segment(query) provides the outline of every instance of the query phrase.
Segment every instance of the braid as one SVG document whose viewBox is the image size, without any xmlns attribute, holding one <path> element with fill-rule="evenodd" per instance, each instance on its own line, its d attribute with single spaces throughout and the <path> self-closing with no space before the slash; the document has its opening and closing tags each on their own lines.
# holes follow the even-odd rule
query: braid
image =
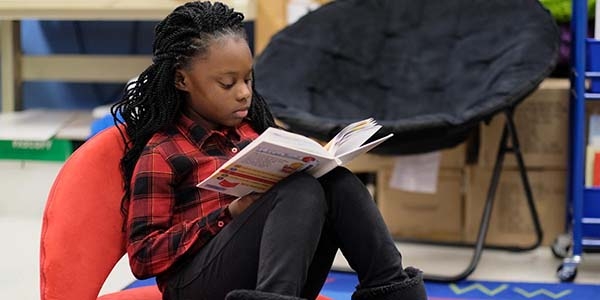
<svg viewBox="0 0 600 300">
<path fill-rule="evenodd" d="M 153 63 L 139 75 L 135 81 L 129 83 L 121 100 L 112 106 L 111 112 L 118 127 L 125 144 L 125 151 L 120 163 L 121 170 L 124 181 L 124 195 L 121 205 L 122 213 L 127 214 L 127 204 L 131 191 L 131 181 L 136 163 L 149 140 L 156 133 L 173 124 L 180 112 L 180 108 L 184 100 L 184 93 L 175 88 L 174 82 L 176 70 L 187 66 L 193 57 L 205 54 L 212 41 L 223 36 L 238 36 L 247 39 L 243 25 L 244 16 L 223 4 L 197 1 L 187 3 L 178 7 L 155 27 L 155 39 L 153 45 Z M 266 102 L 261 96 L 254 92 L 251 106 L 249 110 L 249 119 L 253 128 L 259 133 L 276 124 Z M 251 86 L 254 90 L 254 81 Z"/>
<path fill-rule="evenodd" d="M 251 124 L 255 131 L 262 133 L 269 127 L 278 127 L 275 123 L 273 115 L 269 108 L 268 104 L 264 98 L 256 91 L 255 85 L 255 81 L 253 79 L 252 84 L 253 95 L 252 98 L 252 103 L 249 110 L 249 115 L 251 120 Z M 253 78 L 255 78 L 254 75 L 253 73 Z"/>
</svg>

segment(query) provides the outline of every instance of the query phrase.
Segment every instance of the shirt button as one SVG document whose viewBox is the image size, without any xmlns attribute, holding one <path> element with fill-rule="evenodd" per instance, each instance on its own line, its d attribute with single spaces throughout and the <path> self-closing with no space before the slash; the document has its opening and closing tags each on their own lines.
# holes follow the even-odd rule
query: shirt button
<svg viewBox="0 0 600 300">
<path fill-rule="evenodd" d="M 217 224 L 217 226 L 221 228 L 225 225 L 223 221 L 218 221 Z"/>
<path fill-rule="evenodd" d="M 231 149 L 232 154 L 233 153 L 237 153 L 238 152 L 238 148 L 235 147 Z"/>
</svg>

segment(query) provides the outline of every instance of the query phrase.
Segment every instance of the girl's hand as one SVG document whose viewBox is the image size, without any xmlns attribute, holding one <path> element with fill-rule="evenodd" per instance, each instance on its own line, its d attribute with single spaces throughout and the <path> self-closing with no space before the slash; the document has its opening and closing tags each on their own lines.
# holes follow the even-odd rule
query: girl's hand
<svg viewBox="0 0 600 300">
<path fill-rule="evenodd" d="M 232 217 L 232 218 L 236 218 L 238 216 L 247 208 L 258 199 L 263 195 L 260 193 L 253 193 L 239 198 L 233 201 L 229 204 L 229 211 Z"/>
</svg>

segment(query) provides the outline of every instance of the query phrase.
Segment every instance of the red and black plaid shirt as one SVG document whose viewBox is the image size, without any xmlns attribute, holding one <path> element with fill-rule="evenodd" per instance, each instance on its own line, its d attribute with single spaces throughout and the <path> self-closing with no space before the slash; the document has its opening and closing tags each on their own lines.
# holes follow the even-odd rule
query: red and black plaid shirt
<svg viewBox="0 0 600 300">
<path fill-rule="evenodd" d="M 245 121 L 239 127 L 220 131 L 206 129 L 182 115 L 180 121 L 169 129 L 156 134 L 152 137 L 141 155 L 135 168 L 132 180 L 132 191 L 128 211 L 127 228 L 128 238 L 127 251 L 131 268 L 134 275 L 140 279 L 156 276 L 161 290 L 164 288 L 162 275 L 183 258 L 193 255 L 224 227 L 231 219 L 227 206 L 235 197 L 197 188 L 196 184 L 211 174 L 221 165 L 259 135 Z"/>
</svg>

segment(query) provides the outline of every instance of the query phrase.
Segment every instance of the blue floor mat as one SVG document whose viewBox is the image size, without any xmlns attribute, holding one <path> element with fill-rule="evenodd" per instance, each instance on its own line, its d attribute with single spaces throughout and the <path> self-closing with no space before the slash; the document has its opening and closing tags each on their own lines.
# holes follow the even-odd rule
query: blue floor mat
<svg viewBox="0 0 600 300">
<path fill-rule="evenodd" d="M 478 281 L 465 280 L 457 283 L 440 283 L 426 282 L 427 293 L 430 300 L 551 300 L 593 300 L 600 299 L 600 285 L 592 285 L 568 283 L 534 283 L 512 282 Z M 352 293 L 358 281 L 355 273 L 339 272 L 331 272 L 320 294 L 336 300 L 345 300 L 350 299 Z M 136 287 L 155 284 L 155 279 L 149 279 L 134 282 L 126 288 Z"/>
</svg>

